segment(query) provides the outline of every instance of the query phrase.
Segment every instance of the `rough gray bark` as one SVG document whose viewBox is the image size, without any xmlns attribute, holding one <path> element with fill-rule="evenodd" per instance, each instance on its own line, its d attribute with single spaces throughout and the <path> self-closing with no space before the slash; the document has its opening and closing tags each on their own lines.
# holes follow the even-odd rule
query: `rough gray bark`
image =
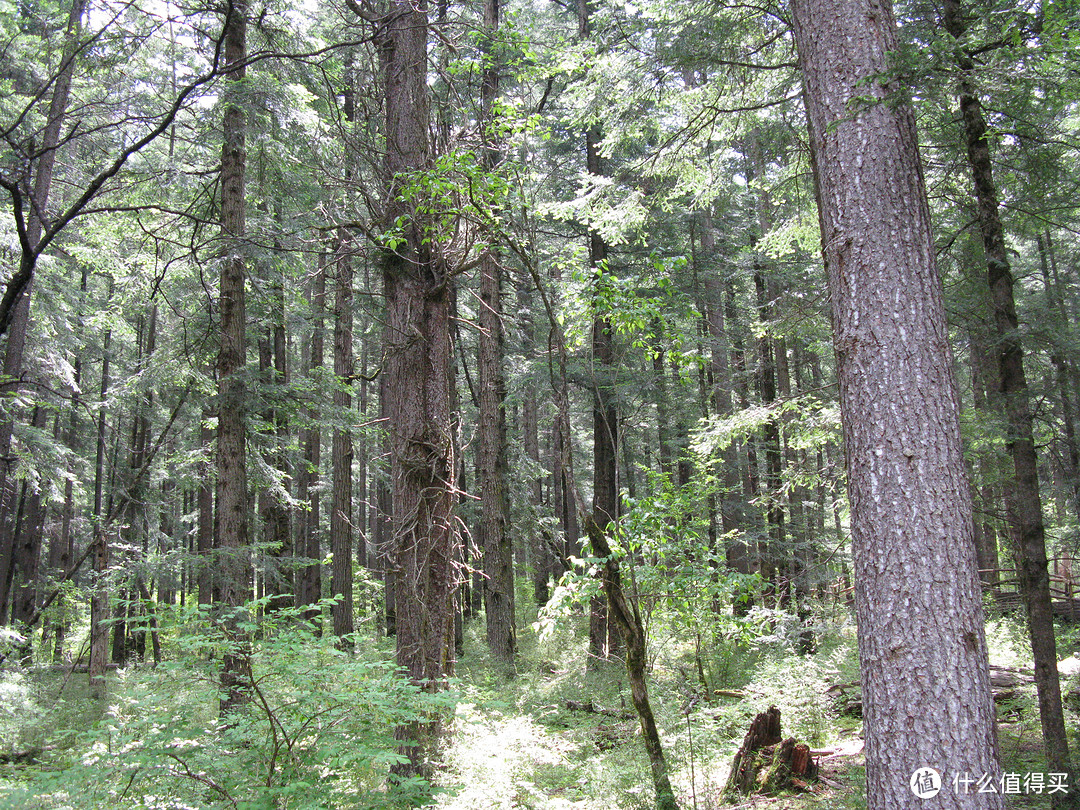
<svg viewBox="0 0 1080 810">
<path fill-rule="evenodd" d="M 802 68 L 825 263 L 828 271 L 851 506 L 856 607 L 865 722 L 868 806 L 874 810 L 926 807 L 908 785 L 915 771 L 931 766 L 946 775 L 966 771 L 1000 777 L 982 612 L 972 534 L 971 497 L 963 460 L 951 356 L 912 109 L 897 96 L 902 88 L 872 77 L 891 76 L 889 54 L 898 48 L 891 3 L 874 0 L 793 0 L 794 33 Z M 1000 795 L 955 793 L 947 783 L 933 803 L 940 808 L 1004 808 Z"/>
</svg>

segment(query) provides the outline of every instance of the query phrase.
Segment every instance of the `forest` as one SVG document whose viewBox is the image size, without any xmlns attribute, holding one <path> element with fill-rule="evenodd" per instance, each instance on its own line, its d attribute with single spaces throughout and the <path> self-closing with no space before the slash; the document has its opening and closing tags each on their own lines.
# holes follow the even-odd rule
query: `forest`
<svg viewBox="0 0 1080 810">
<path fill-rule="evenodd" d="M 0 808 L 537 808 L 541 810 L 1080 808 L 1080 8 L 1066 0 L 575 0 L 0 0 Z"/>
</svg>

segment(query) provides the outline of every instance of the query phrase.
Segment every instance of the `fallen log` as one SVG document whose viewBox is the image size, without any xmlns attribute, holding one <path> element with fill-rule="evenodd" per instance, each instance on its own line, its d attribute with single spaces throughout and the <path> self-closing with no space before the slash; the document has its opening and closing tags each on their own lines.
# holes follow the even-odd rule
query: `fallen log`
<svg viewBox="0 0 1080 810">
<path fill-rule="evenodd" d="M 26 751 L 7 753 L 0 753 L 0 764 L 30 764 L 36 761 L 44 751 L 40 748 L 33 748 Z"/>
<path fill-rule="evenodd" d="M 582 702 L 573 700 L 567 700 L 565 704 L 568 710 L 601 715 L 624 720 L 634 719 L 636 714 L 628 710 L 622 710 L 606 709 L 596 706 L 591 700 Z"/>
</svg>

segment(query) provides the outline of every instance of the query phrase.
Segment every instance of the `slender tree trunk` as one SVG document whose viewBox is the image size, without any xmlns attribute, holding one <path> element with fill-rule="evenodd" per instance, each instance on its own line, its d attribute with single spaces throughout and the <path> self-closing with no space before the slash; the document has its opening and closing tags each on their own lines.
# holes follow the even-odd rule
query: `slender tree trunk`
<svg viewBox="0 0 1080 810">
<path fill-rule="evenodd" d="M 571 500 L 587 532 L 595 554 L 602 559 L 601 582 L 611 611 L 612 623 L 622 636 L 626 649 L 626 666 L 632 692 L 632 700 L 640 720 L 646 750 L 649 756 L 658 810 L 676 810 L 677 806 L 670 784 L 665 758 L 648 695 L 647 676 L 646 635 L 637 606 L 626 599 L 622 588 L 619 560 L 612 552 L 605 529 L 599 524 L 608 517 L 595 512 L 591 515 L 586 512 L 584 500 L 570 477 L 566 482 Z M 554 334 L 562 380 L 565 380 L 568 349 L 551 301 L 540 288 L 540 279 L 533 269 L 534 281 L 543 300 Z M 565 385 L 556 386 L 556 418 L 564 435 L 570 435 L 569 401 Z M 562 467 L 567 470 L 570 466 L 570 445 L 565 445 Z"/>
<path fill-rule="evenodd" d="M 331 608 L 334 632 L 339 638 L 353 633 L 353 535 L 352 471 L 353 449 L 351 429 L 334 429 L 332 443 L 332 494 L 330 536 L 332 559 L 331 593 L 337 600 Z M 350 419 L 352 399 L 350 389 L 354 372 L 352 298 L 353 294 L 352 242 L 342 233 L 340 237 L 335 265 L 334 334 L 334 359 L 335 385 L 334 393 L 335 419 Z"/>
<path fill-rule="evenodd" d="M 262 523 L 263 548 L 260 554 L 261 568 L 265 591 L 270 598 L 267 603 L 267 612 L 277 610 L 292 601 L 290 567 L 293 554 L 288 487 L 289 476 L 287 452 L 289 428 L 284 402 L 289 381 L 285 324 L 286 316 L 283 277 L 272 276 L 265 281 L 270 289 L 271 305 L 270 322 L 266 325 L 259 343 L 260 378 L 264 381 L 266 406 L 263 416 L 266 423 L 273 426 L 272 448 L 265 455 L 266 465 L 281 476 L 280 485 L 263 488 L 259 495 L 259 511 Z"/>
<path fill-rule="evenodd" d="M 99 412 L 97 420 L 92 524 L 94 535 L 93 567 L 94 589 L 91 596 L 90 618 L 89 686 L 92 699 L 103 700 L 106 692 L 106 667 L 108 659 L 108 640 L 107 627 L 109 600 L 107 573 L 109 562 L 109 545 L 103 522 L 102 510 L 106 440 L 106 404 L 110 381 L 110 352 L 111 330 L 107 330 L 103 340 L 101 376 L 99 392 Z M 110 296 L 113 284 L 110 279 Z"/>
<path fill-rule="evenodd" d="M 593 508 L 602 531 L 609 532 L 618 517 L 618 472 L 617 457 L 618 435 L 618 417 L 615 399 L 615 354 L 613 328 L 607 318 L 597 315 L 592 326 L 594 494 Z M 590 660 L 606 660 L 613 651 L 610 647 L 611 633 L 607 616 L 607 606 L 601 598 L 594 598 L 590 605 Z M 607 247 L 600 235 L 592 231 L 590 235 L 590 265 L 596 274 L 595 280 L 599 301 L 599 286 L 605 283 L 603 277 L 607 272 Z M 598 127 L 591 127 L 587 134 L 587 172 L 598 176 L 602 174 L 599 151 L 600 133 Z"/>
<path fill-rule="evenodd" d="M 766 584 L 766 598 L 784 599 L 784 594 L 777 593 L 778 568 L 786 538 L 785 529 L 785 514 L 781 497 L 782 456 L 781 452 L 779 420 L 774 413 L 765 422 L 762 429 L 762 437 L 765 453 L 765 492 L 766 518 L 769 529 L 769 543 L 763 547 L 759 546 L 760 560 L 760 573 Z M 757 377 L 758 393 L 765 408 L 774 408 L 776 403 L 776 369 L 773 339 L 769 336 L 768 325 L 771 320 L 772 305 L 761 265 L 755 267 L 754 277 L 760 326 L 764 330 L 758 341 L 760 363 Z"/>
<path fill-rule="evenodd" d="M 958 90 L 960 112 L 965 132 L 968 162 L 971 169 L 979 212 L 979 222 L 988 270 L 1001 398 L 1008 424 L 1007 447 L 1013 462 L 1013 478 L 1006 490 L 1006 508 L 1020 556 L 1021 590 L 1026 606 L 1043 735 L 1050 771 L 1068 772 L 1070 764 L 1061 697 L 1041 498 L 1030 401 L 1025 373 L 1013 288 L 1014 282 L 1005 245 L 985 121 L 971 74 L 975 64 L 965 51 L 963 41 L 967 27 L 959 0 L 945 0 L 943 7 L 943 26 L 957 41 L 955 55 L 961 74 Z M 1054 807 L 1072 806 L 1080 792 L 1080 786 L 1073 784 L 1071 797 L 1052 796 Z"/>
<path fill-rule="evenodd" d="M 384 629 L 388 637 L 396 637 L 396 588 L 397 574 L 393 530 L 392 490 L 388 476 L 388 470 L 391 448 L 389 431 L 382 434 L 382 457 L 384 461 L 384 470 L 377 484 L 377 500 L 376 547 L 378 551 L 381 576 L 384 588 Z M 388 385 L 388 378 L 385 372 L 380 374 L 379 403 L 380 415 L 384 425 L 388 420 L 389 396 L 387 391 Z"/>
<path fill-rule="evenodd" d="M 657 810 L 677 810 L 678 806 L 670 782 L 666 760 L 650 702 L 647 684 L 647 657 L 646 636 L 637 606 L 626 598 L 622 588 L 620 566 L 607 541 L 607 533 L 591 516 L 586 523 L 589 536 L 596 554 L 605 560 L 602 566 L 602 581 L 612 620 L 619 630 L 625 646 L 627 675 L 631 686 L 632 703 L 638 715 L 646 751 L 649 756 Z"/>
<path fill-rule="evenodd" d="M 297 606 L 312 605 L 320 599 L 322 588 L 320 488 L 321 449 L 320 410 L 316 400 L 308 406 L 308 425 L 304 431 L 304 471 L 300 480 L 304 495 L 299 496 L 301 500 L 307 500 L 308 508 L 302 522 L 302 530 L 298 545 L 298 552 L 305 559 L 297 575 Z M 320 255 L 319 262 L 312 284 L 310 299 L 312 324 L 310 342 L 309 375 L 315 379 L 324 362 L 324 320 L 326 284 L 325 255 Z M 319 617 L 315 610 L 304 614 L 310 621 Z"/>
<path fill-rule="evenodd" d="M 522 441 L 525 452 L 537 472 L 529 480 L 530 502 L 537 518 L 531 539 L 532 577 L 534 602 L 540 607 L 546 604 L 550 597 L 549 581 L 554 570 L 553 549 L 554 541 L 550 531 L 538 520 L 544 502 L 543 477 L 539 472 L 541 465 L 539 426 L 539 399 L 535 396 L 526 396 L 522 403 Z M 527 364 L 535 360 L 535 321 L 533 309 L 533 297 L 528 286 L 520 284 L 517 291 L 517 298 L 523 349 Z"/>
<path fill-rule="evenodd" d="M 989 448 L 979 452 L 975 465 L 980 486 L 975 489 L 974 533 L 976 544 L 976 554 L 981 582 L 986 584 L 991 591 L 997 591 L 999 580 L 998 572 L 999 562 L 997 540 L 997 522 L 990 517 L 990 513 L 1000 501 L 994 494 L 994 481 L 1001 476 L 996 472 L 999 465 L 996 448 Z M 993 381 L 997 375 L 985 336 L 973 330 L 969 336 L 972 376 L 973 404 L 980 421 L 992 419 L 995 410 L 1000 411 L 1000 405 L 991 407 L 991 402 L 998 397 L 997 386 Z"/>
<path fill-rule="evenodd" d="M 1080 518 L 1080 447 L 1076 435 L 1076 406 L 1070 381 L 1075 375 L 1075 369 L 1066 360 L 1064 352 L 1058 345 L 1053 345 L 1050 358 L 1055 370 L 1055 379 L 1062 415 L 1065 450 L 1067 459 L 1066 474 L 1071 506 L 1075 517 Z M 1042 234 L 1036 235 L 1041 270 L 1047 299 L 1059 324 L 1063 327 L 1070 323 L 1064 305 L 1064 300 L 1056 279 L 1052 279 L 1049 268 L 1050 243 L 1049 232 Z"/>
<path fill-rule="evenodd" d="M 203 409 L 199 430 L 199 441 L 203 456 L 198 465 L 200 472 L 200 481 L 196 496 L 198 513 L 195 544 L 196 559 L 195 566 L 198 605 L 208 605 L 213 602 L 215 589 L 212 558 L 214 547 L 214 465 L 210 462 L 216 443 L 216 432 L 209 422 L 217 414 L 211 409 Z"/>
<path fill-rule="evenodd" d="M 27 632 L 27 640 L 22 661 L 27 665 L 31 664 L 32 650 L 30 619 L 35 615 L 39 594 L 38 574 L 40 566 L 45 511 L 40 488 L 33 488 L 24 480 L 22 487 L 23 506 L 19 509 L 22 518 L 17 523 L 14 560 L 15 588 L 12 615 L 13 622 L 18 626 L 23 626 Z M 40 406 L 35 406 L 31 423 L 34 428 L 42 431 L 46 426 L 46 411 Z"/>
<path fill-rule="evenodd" d="M 971 498 L 960 441 L 958 403 L 913 112 L 900 98 L 895 77 L 889 58 L 898 48 L 891 3 L 859 0 L 793 0 L 793 29 L 801 63 L 824 254 L 831 292 L 842 422 L 849 477 L 866 753 L 868 806 L 873 810 L 926 807 L 920 792 L 936 770 L 945 777 L 965 771 L 1000 779 L 981 601 L 972 536 Z M 1000 794 L 965 795 L 944 784 L 932 804 L 940 808 L 1004 808 Z"/>
<path fill-rule="evenodd" d="M 728 356 L 734 345 L 726 332 L 731 326 L 725 322 L 724 286 L 714 262 L 716 250 L 715 233 L 711 213 L 707 211 L 698 214 L 704 296 L 699 306 L 703 314 L 703 322 L 708 338 L 711 387 L 707 406 L 711 414 L 720 418 L 729 418 L 733 412 L 733 396 L 732 364 Z M 749 574 L 751 570 L 744 525 L 746 510 L 742 507 L 746 500 L 741 497 L 739 465 L 739 442 L 733 439 L 721 454 L 718 473 L 719 477 L 718 509 L 720 520 L 720 529 L 724 538 L 724 557 L 729 568 L 743 574 Z M 750 607 L 749 594 L 745 600 L 736 602 L 735 611 L 741 614 Z M 710 514 L 710 522 L 715 524 L 715 518 Z M 744 596 L 736 593 L 736 598 Z"/>
<path fill-rule="evenodd" d="M 217 550 L 215 567 L 220 573 L 220 600 L 223 609 L 222 627 L 231 644 L 222 661 L 222 694 L 219 711 L 224 716 L 247 701 L 250 678 L 247 637 L 238 612 L 250 596 L 249 515 L 246 462 L 246 388 L 244 378 L 246 359 L 246 261 L 241 243 L 245 234 L 245 212 L 246 116 L 240 101 L 246 71 L 243 65 L 246 55 L 247 0 L 233 0 L 226 8 L 224 27 L 224 62 L 228 70 L 221 170 L 221 230 L 224 247 L 219 290 L 220 347 L 217 362 L 218 388 L 217 468 L 215 531 Z"/>
<path fill-rule="evenodd" d="M 482 258 L 480 266 L 480 292 L 478 373 L 479 381 L 478 470 L 481 498 L 479 543 L 483 555 L 485 615 L 488 645 L 495 660 L 509 668 L 513 666 L 516 650 L 513 554 L 509 529 L 509 502 L 507 484 L 506 380 L 503 369 L 504 339 L 502 296 L 503 273 L 498 252 L 490 248 Z M 501 67 L 496 45 L 499 30 L 500 0 L 484 0 L 484 68 L 481 86 L 481 112 L 480 121 L 484 167 L 494 173 L 501 157 L 501 142 L 495 110 Z"/>
</svg>

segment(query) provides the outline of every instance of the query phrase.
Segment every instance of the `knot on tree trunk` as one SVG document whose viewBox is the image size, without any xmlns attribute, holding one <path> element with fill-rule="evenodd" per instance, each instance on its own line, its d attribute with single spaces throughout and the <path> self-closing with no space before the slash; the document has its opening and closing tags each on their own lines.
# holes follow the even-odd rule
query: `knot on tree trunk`
<svg viewBox="0 0 1080 810">
<path fill-rule="evenodd" d="M 786 790 L 807 790 L 809 786 L 807 781 L 816 777 L 818 769 L 806 744 L 798 743 L 794 738 L 782 739 L 780 712 L 774 705 L 768 711 L 758 714 L 752 722 L 741 746 L 734 757 L 730 774 L 723 792 L 724 796 L 758 794 L 770 795 Z"/>
</svg>

